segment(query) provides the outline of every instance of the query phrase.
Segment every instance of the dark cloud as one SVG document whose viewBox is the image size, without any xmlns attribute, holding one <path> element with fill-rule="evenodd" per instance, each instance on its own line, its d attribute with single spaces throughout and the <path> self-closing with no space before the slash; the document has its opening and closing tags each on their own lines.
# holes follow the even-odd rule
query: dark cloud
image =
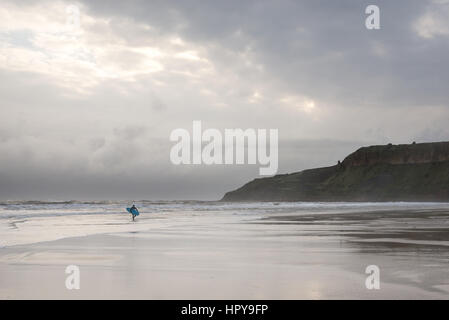
<svg viewBox="0 0 449 320">
<path fill-rule="evenodd" d="M 437 10 L 449 4 L 432 5 L 432 1 L 413 0 L 409 1 L 376 1 L 381 10 L 381 30 L 372 31 L 365 28 L 365 9 L 371 1 L 328 1 L 202 1 L 184 2 L 132 1 L 125 5 L 119 1 L 99 1 L 89 5 L 90 10 L 100 15 L 124 15 L 155 27 L 161 33 L 177 33 L 190 40 L 200 43 L 211 44 L 236 52 L 244 51 L 247 46 L 251 46 L 259 63 L 286 88 L 325 100 L 330 103 L 340 103 L 350 107 L 372 105 L 390 107 L 426 104 L 444 105 L 448 104 L 447 85 L 449 78 L 449 41 L 447 37 L 435 39 L 422 39 L 414 28 L 414 24 L 430 8 Z M 239 42 L 236 32 L 244 35 Z"/>
</svg>

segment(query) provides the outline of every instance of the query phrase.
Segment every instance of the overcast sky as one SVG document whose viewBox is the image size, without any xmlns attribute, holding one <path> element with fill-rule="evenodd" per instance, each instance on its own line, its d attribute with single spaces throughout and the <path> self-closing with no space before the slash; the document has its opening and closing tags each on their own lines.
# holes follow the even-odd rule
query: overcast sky
<svg viewBox="0 0 449 320">
<path fill-rule="evenodd" d="M 164 1 L 1 1 L 0 7 L 0 199 L 220 199 L 223 193 L 259 176 L 259 165 L 174 166 L 170 161 L 170 132 L 177 127 L 191 130 L 193 120 L 201 120 L 204 128 L 274 128 L 279 130 L 279 174 L 313 167 L 332 165 L 363 145 L 449 140 L 449 0 L 359 1 Z M 370 3 L 380 6 L 380 30 L 368 30 L 365 26 L 365 9 Z"/>
</svg>

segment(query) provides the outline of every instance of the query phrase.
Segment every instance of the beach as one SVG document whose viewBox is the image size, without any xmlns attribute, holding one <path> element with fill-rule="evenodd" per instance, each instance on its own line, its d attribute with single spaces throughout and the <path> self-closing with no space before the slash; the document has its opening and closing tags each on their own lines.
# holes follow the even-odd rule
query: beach
<svg viewBox="0 0 449 320">
<path fill-rule="evenodd" d="M 267 202 L 241 203 L 180 201 L 136 201 L 141 213 L 134 223 L 124 209 L 129 203 L 125 201 L 15 202 L 3 202 L 0 207 L 0 299 L 358 299 L 449 299 L 449 203 L 277 203 Z M 65 271 L 69 265 L 78 266 L 80 271 L 80 290 L 67 290 L 65 283 L 68 276 Z M 380 289 L 367 289 L 365 282 L 368 276 L 365 272 L 368 265 L 377 265 L 380 271 Z"/>
</svg>

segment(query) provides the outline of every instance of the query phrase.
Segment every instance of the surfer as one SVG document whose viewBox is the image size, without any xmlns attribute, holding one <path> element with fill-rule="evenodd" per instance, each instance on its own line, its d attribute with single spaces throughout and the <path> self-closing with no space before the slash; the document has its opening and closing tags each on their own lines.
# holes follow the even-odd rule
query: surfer
<svg viewBox="0 0 449 320">
<path fill-rule="evenodd" d="M 133 204 L 130 211 L 131 211 L 133 221 L 134 221 L 136 216 L 138 216 L 134 213 L 138 212 L 138 210 L 136 206 L 134 205 L 136 204 Z"/>
</svg>

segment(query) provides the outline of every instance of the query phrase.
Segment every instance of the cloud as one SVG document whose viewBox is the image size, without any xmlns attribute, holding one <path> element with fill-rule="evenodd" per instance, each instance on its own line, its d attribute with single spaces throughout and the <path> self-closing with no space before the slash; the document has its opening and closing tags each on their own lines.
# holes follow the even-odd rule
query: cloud
<svg viewBox="0 0 449 320">
<path fill-rule="evenodd" d="M 419 36 L 427 39 L 431 39 L 437 36 L 449 36 L 449 2 L 445 0 L 438 0 L 432 2 L 428 7 L 423 15 L 416 21 L 415 25 L 415 29 Z"/>
</svg>

